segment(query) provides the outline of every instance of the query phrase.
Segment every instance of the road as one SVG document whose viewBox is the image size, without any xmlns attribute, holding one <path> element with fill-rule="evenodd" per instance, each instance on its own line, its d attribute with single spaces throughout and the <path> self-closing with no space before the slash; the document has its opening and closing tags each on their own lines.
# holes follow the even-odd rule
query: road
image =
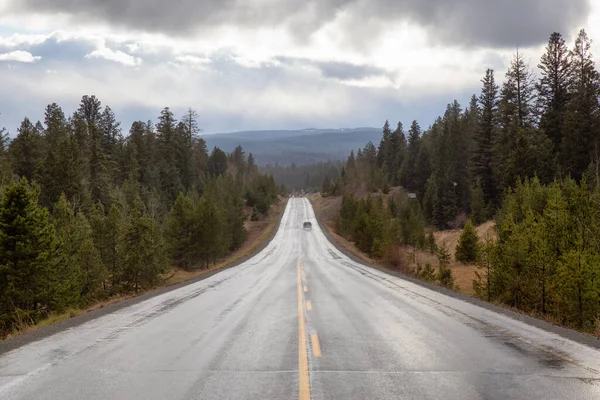
<svg viewBox="0 0 600 400">
<path fill-rule="evenodd" d="M 321 233 L 308 200 L 297 198 L 289 201 L 276 236 L 263 252 L 238 267 L 228 269 L 206 279 L 109 314 L 54 335 L 23 346 L 0 356 L 0 399 L 86 399 L 398 399 L 600 399 L 600 351 L 566 339 L 511 318 L 353 262 L 334 248 Z M 302 230 L 303 221 L 312 221 L 313 231 Z"/>
</svg>

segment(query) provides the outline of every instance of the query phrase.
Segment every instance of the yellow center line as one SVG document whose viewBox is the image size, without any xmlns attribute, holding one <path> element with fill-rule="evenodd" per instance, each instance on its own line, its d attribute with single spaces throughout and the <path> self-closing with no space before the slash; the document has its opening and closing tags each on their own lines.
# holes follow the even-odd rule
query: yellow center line
<svg viewBox="0 0 600 400">
<path fill-rule="evenodd" d="M 312 309 L 311 301 L 307 300 L 306 303 L 306 309 L 309 311 L 313 310 Z"/>
<path fill-rule="evenodd" d="M 320 357 L 321 355 L 321 351 L 318 336 L 317 334 L 312 334 L 311 337 L 311 339 L 313 354 L 316 357 Z"/>
<path fill-rule="evenodd" d="M 303 301 L 300 268 L 300 261 L 298 264 L 298 291 L 297 289 L 298 297 L 298 316 L 299 350 L 299 400 L 310 400 L 310 387 L 308 369 L 308 360 L 305 328 L 304 321 Z"/>
<path fill-rule="evenodd" d="M 308 290 L 307 286 L 304 286 L 304 292 L 307 292 Z"/>
</svg>

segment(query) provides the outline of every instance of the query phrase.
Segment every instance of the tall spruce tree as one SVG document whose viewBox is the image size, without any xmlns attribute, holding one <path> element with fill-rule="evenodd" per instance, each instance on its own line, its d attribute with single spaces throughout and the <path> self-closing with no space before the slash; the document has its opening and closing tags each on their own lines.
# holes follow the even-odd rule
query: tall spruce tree
<svg viewBox="0 0 600 400">
<path fill-rule="evenodd" d="M 44 148 L 41 133 L 31 122 L 28 118 L 25 118 L 19 127 L 17 136 L 11 142 L 9 148 L 9 152 L 14 173 L 20 177 L 24 177 L 31 181 L 38 178 L 42 164 Z"/>
<path fill-rule="evenodd" d="M 497 131 L 498 111 L 498 105 L 499 101 L 498 94 L 499 87 L 495 84 L 494 70 L 488 69 L 485 76 L 482 80 L 482 89 L 479 98 L 479 104 L 481 111 L 480 123 L 476 135 L 476 151 L 473 161 L 473 171 L 474 179 L 479 181 L 484 195 L 484 199 L 486 203 L 490 203 L 496 206 L 499 205 L 500 195 L 493 165 L 494 157 L 494 144 Z"/>
<path fill-rule="evenodd" d="M 600 75 L 595 68 L 595 64 L 591 49 L 592 42 L 588 37 L 585 30 L 581 30 L 569 55 L 572 76 L 569 85 L 570 98 L 566 106 L 566 113 L 564 125 L 563 148 L 562 160 L 565 171 L 578 180 L 591 163 L 593 151 L 599 146 L 600 138 L 600 124 L 599 120 L 600 110 L 599 100 L 600 94 Z"/>
<path fill-rule="evenodd" d="M 417 169 L 417 165 L 420 149 L 421 133 L 421 129 L 417 121 L 413 121 L 409 130 L 409 135 L 407 147 L 406 156 L 402 164 L 400 174 L 400 184 L 404 186 L 407 190 L 414 191 L 418 188 Z"/>
<path fill-rule="evenodd" d="M 536 85 L 537 93 L 537 111 L 540 116 L 539 128 L 551 139 L 554 145 L 554 150 L 557 152 L 561 149 L 564 126 L 565 107 L 569 99 L 569 84 L 571 80 L 572 70 L 570 65 L 569 54 L 566 44 L 560 33 L 554 32 L 550 37 L 544 53 L 538 66 L 541 74 L 540 78 Z"/>
</svg>

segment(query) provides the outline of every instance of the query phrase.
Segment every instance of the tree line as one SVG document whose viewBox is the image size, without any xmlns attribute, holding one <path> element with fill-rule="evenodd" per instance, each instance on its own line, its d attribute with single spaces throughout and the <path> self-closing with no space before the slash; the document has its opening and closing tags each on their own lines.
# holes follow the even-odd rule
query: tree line
<svg viewBox="0 0 600 400">
<path fill-rule="evenodd" d="M 308 191 L 319 191 L 324 183 L 332 184 L 339 177 L 343 164 L 341 161 L 329 161 L 308 165 L 297 165 L 294 163 L 288 166 L 284 166 L 277 163 L 273 164 L 268 164 L 260 169 L 262 171 L 273 176 L 277 184 L 283 185 L 287 192 Z"/>
<path fill-rule="evenodd" d="M 600 250 L 598 240 L 600 197 L 600 78 L 590 50 L 591 41 L 582 29 L 570 49 L 559 33 L 552 33 L 539 64 L 539 77 L 534 76 L 522 53 L 513 55 L 502 85 L 497 85 L 495 71 L 488 69 L 483 77 L 481 92 L 473 96 L 465 109 L 456 101 L 449 104 L 442 116 L 423 132 L 415 120 L 406 134 L 401 122 L 393 131 L 388 121 L 384 124 L 382 140 L 377 147 L 372 143 L 350 155 L 336 183 L 345 192 L 337 227 L 369 255 L 382 255 L 379 245 L 391 240 L 395 219 L 391 211 L 382 211 L 381 200 L 356 200 L 350 193 L 389 191 L 390 187 L 399 185 L 416 197 L 409 231 L 417 232 L 422 242 L 422 223 L 442 229 L 465 227 L 456 254 L 458 262 L 477 263 L 482 267 L 474 288 L 482 298 L 546 316 L 564 324 L 592 331 L 600 326 Z M 473 226 L 493 218 L 496 222 L 497 237 L 480 243 Z M 432 276 L 433 270 L 419 268 L 418 276 Z M 434 251 L 435 243 L 426 236 L 424 247 Z M 408 235 L 402 235 L 396 241 L 406 245 Z M 324 182 L 323 191 L 328 192 L 331 182 Z M 438 260 L 446 260 L 437 247 Z M 364 235 L 373 237 L 365 242 Z"/>
<path fill-rule="evenodd" d="M 95 96 L 84 96 L 77 110 L 68 118 L 57 103 L 46 106 L 44 122 L 33 123 L 25 117 L 12 141 L 3 128 L 0 134 L 0 336 L 9 332 L 17 325 L 33 323 L 53 313 L 85 305 L 109 296 L 148 289 L 158 284 L 171 266 L 189 269 L 206 267 L 242 245 L 246 238 L 245 222 L 249 213 L 255 219 L 267 213 L 280 192 L 272 176 L 261 174 L 251 153 L 246 155 L 240 145 L 229 154 L 216 147 L 209 152 L 200 134 L 196 113 L 190 109 L 178 122 L 169 108 L 163 108 L 156 123 L 135 121 L 125 136 L 110 107 L 104 107 Z"/>
<path fill-rule="evenodd" d="M 572 178 L 557 180 L 549 185 L 542 185 L 538 177 L 520 182 L 506 196 L 496 216 L 498 239 L 494 241 L 489 239 L 470 248 L 476 249 L 480 272 L 473 286 L 481 298 L 502 303 L 540 315 L 548 316 L 560 323 L 593 332 L 600 326 L 600 214 L 600 188 L 590 189 L 584 176 L 579 184 Z"/>
<path fill-rule="evenodd" d="M 345 187 L 355 190 L 375 191 L 399 185 L 416 194 L 428 222 L 441 229 L 462 226 L 469 213 L 476 224 L 491 218 L 501 205 L 507 188 L 514 187 L 518 179 L 537 177 L 543 185 L 551 184 L 555 178 L 571 177 L 578 182 L 584 175 L 594 188 L 600 183 L 600 75 L 596 69 L 590 49 L 591 41 L 583 29 L 570 50 L 559 33 L 553 33 L 538 66 L 540 73 L 536 79 L 522 52 L 513 56 L 501 87 L 497 84 L 495 71 L 489 68 L 483 77 L 481 93 L 473 95 L 465 110 L 456 100 L 449 104 L 442 116 L 438 117 L 430 127 L 423 132 L 417 121 L 413 121 L 407 133 L 400 121 L 394 130 L 387 120 L 384 126 L 382 139 L 378 146 L 370 142 L 356 153 L 351 153 L 343 171 Z"/>
</svg>

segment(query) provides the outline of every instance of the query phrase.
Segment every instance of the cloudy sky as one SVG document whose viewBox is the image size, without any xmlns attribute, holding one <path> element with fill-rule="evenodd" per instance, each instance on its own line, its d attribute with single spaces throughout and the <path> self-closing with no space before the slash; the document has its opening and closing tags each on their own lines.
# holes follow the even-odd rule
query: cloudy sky
<svg viewBox="0 0 600 400">
<path fill-rule="evenodd" d="M 39 120 L 47 103 L 58 102 L 68 114 L 74 110 L 83 94 L 94 94 L 114 109 L 126 132 L 133 119 L 155 119 L 162 107 L 170 106 L 177 114 L 191 106 L 200 113 L 200 125 L 209 133 L 249 129 L 378 126 L 387 118 L 407 124 L 415 118 L 425 127 L 455 98 L 464 104 L 473 92 L 477 92 L 486 67 L 495 68 L 502 77 L 512 53 L 518 45 L 535 66 L 551 32 L 562 32 L 571 47 L 574 35 L 583 27 L 595 40 L 594 53 L 600 61 L 600 0 L 171 0 L 0 0 L 0 126 L 6 126 L 13 135 L 24 115 Z"/>
</svg>

